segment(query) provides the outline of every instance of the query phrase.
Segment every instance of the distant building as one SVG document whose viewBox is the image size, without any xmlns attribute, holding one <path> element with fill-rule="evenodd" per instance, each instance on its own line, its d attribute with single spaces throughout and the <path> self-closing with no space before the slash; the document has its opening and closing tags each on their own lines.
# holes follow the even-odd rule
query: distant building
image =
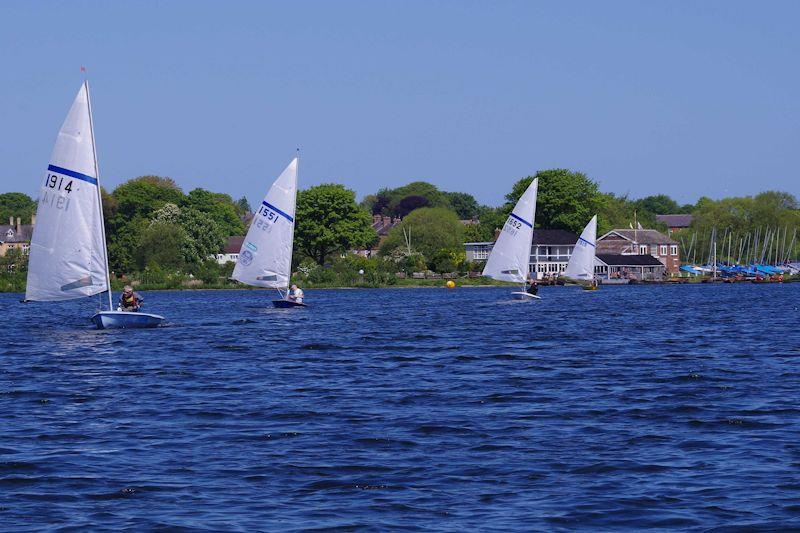
<svg viewBox="0 0 800 533">
<path fill-rule="evenodd" d="M 565 230 L 553 229 L 535 229 L 532 242 L 529 270 L 536 279 L 541 279 L 548 276 L 558 276 L 565 270 L 573 249 L 578 239 L 578 235 Z M 488 257 L 494 244 L 493 242 L 467 242 L 465 246 L 466 260 L 472 262 L 485 261 Z"/>
<path fill-rule="evenodd" d="M 646 280 L 662 280 L 665 274 L 666 267 L 659 259 L 649 254 L 626 255 L 620 254 L 605 254 L 597 253 L 595 264 L 595 273 L 598 279 L 603 280 L 613 279 Z"/>
<path fill-rule="evenodd" d="M 663 223 L 668 227 L 670 234 L 674 232 L 689 228 L 694 217 L 690 214 L 670 214 L 666 215 L 656 215 L 656 221 Z"/>
<path fill-rule="evenodd" d="M 9 217 L 9 225 L 0 225 L 0 256 L 5 256 L 8 251 L 14 249 L 18 249 L 27 254 L 29 252 L 31 239 L 35 222 L 35 215 L 32 215 L 32 224 L 21 224 L 21 217 L 17 217 L 15 222 L 14 217 Z"/>
<path fill-rule="evenodd" d="M 215 255 L 215 258 L 219 264 L 224 264 L 230 262 L 236 263 L 238 260 L 238 256 L 245 238 L 244 236 L 231 236 L 233 237 L 228 237 L 223 248 L 222 252 Z"/>
<path fill-rule="evenodd" d="M 396 226 L 401 222 L 401 218 L 395 218 L 387 216 L 377 215 L 373 215 L 372 226 L 378 236 L 378 240 L 376 244 L 362 249 L 352 250 L 353 253 L 367 257 L 371 256 L 373 252 L 379 249 L 386 239 L 390 230 Z"/>
<path fill-rule="evenodd" d="M 649 255 L 659 260 L 665 267 L 668 274 L 678 274 L 680 266 L 679 248 L 677 241 L 655 230 L 649 229 L 615 229 L 598 238 L 596 255 L 607 254 L 632 255 Z"/>
</svg>

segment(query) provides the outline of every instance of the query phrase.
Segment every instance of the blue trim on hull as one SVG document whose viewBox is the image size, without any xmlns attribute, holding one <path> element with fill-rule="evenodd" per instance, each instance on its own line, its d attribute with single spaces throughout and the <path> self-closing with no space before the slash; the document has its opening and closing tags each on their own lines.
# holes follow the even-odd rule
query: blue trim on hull
<svg viewBox="0 0 800 533">
<path fill-rule="evenodd" d="M 132 329 L 151 328 L 160 326 L 165 318 L 156 314 L 115 311 L 105 311 L 97 313 L 92 317 L 92 321 L 98 329 Z"/>
</svg>

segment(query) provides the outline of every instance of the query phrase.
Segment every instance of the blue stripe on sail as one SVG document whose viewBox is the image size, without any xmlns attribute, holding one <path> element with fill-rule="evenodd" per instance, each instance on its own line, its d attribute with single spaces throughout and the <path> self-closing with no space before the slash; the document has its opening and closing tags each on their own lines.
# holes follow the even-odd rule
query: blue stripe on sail
<svg viewBox="0 0 800 533">
<path fill-rule="evenodd" d="M 293 218 L 281 210 L 265 201 L 263 201 L 262 204 L 273 211 L 282 216 L 285 217 L 288 221 L 293 222 Z"/>
<path fill-rule="evenodd" d="M 587 244 L 593 247 L 595 247 L 595 244 L 592 243 L 581 237 L 579 237 L 579 241 L 582 241 Z"/>
<path fill-rule="evenodd" d="M 513 213 L 512 212 L 510 216 L 528 226 L 532 228 L 533 227 L 532 224 L 522 218 L 518 216 Z"/>
<path fill-rule="evenodd" d="M 49 165 L 47 170 L 51 171 L 68 176 L 96 185 L 98 184 L 97 179 L 90 176 L 67 169 L 53 165 Z"/>
</svg>

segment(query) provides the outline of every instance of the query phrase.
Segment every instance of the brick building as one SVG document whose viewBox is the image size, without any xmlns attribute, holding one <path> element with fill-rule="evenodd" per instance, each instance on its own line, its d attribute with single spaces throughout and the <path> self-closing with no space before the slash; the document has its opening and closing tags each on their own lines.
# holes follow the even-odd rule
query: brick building
<svg viewBox="0 0 800 533">
<path fill-rule="evenodd" d="M 598 238 L 597 243 L 597 254 L 642 255 L 651 255 L 660 261 L 666 268 L 666 272 L 671 275 L 679 273 L 680 263 L 678 242 L 655 230 L 647 229 L 615 229 Z"/>
<path fill-rule="evenodd" d="M 668 214 L 666 215 L 656 215 L 656 220 L 666 225 L 670 234 L 689 228 L 694 217 L 690 214 Z"/>
</svg>

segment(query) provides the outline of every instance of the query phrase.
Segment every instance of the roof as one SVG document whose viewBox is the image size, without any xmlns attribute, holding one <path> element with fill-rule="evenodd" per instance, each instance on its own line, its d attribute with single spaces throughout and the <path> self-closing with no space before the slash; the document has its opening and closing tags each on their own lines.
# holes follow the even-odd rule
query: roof
<svg viewBox="0 0 800 533">
<path fill-rule="evenodd" d="M 238 254 L 240 251 L 245 238 L 244 236 L 232 236 L 227 238 L 225 244 L 223 248 L 223 254 Z"/>
<path fill-rule="evenodd" d="M 566 230 L 558 229 L 535 229 L 534 230 L 532 245 L 575 245 L 579 238 L 577 234 Z"/>
<path fill-rule="evenodd" d="M 656 220 L 665 224 L 671 228 L 688 228 L 691 224 L 694 217 L 690 214 L 668 214 L 666 215 L 656 215 Z"/>
<path fill-rule="evenodd" d="M 616 233 L 617 238 L 622 238 L 631 242 L 635 242 L 639 244 L 678 244 L 676 241 L 656 230 L 648 229 L 640 229 L 636 230 L 630 229 L 614 229 L 599 237 L 598 242 L 610 237 L 613 239 Z"/>
<path fill-rule="evenodd" d="M 11 243 L 25 243 L 30 242 L 33 231 L 33 225 L 25 224 L 27 225 L 20 225 L 20 230 L 18 233 L 16 226 L 9 225 L 0 225 L 0 242 Z"/>
<path fill-rule="evenodd" d="M 597 254 L 595 258 L 609 266 L 664 266 L 663 263 L 656 258 L 649 254 L 641 255 L 604 254 Z"/>
<path fill-rule="evenodd" d="M 566 230 L 556 229 L 534 229 L 532 245 L 575 245 L 579 238 L 578 235 Z M 474 246 L 493 245 L 495 241 L 488 241 L 484 242 L 465 242 L 464 246 Z M 499 232 L 496 234 L 499 236 Z"/>
<path fill-rule="evenodd" d="M 390 230 L 401 222 L 401 219 L 397 218 L 392 218 L 387 216 L 373 215 L 373 221 L 372 226 L 373 228 L 379 236 L 387 235 Z"/>
</svg>

